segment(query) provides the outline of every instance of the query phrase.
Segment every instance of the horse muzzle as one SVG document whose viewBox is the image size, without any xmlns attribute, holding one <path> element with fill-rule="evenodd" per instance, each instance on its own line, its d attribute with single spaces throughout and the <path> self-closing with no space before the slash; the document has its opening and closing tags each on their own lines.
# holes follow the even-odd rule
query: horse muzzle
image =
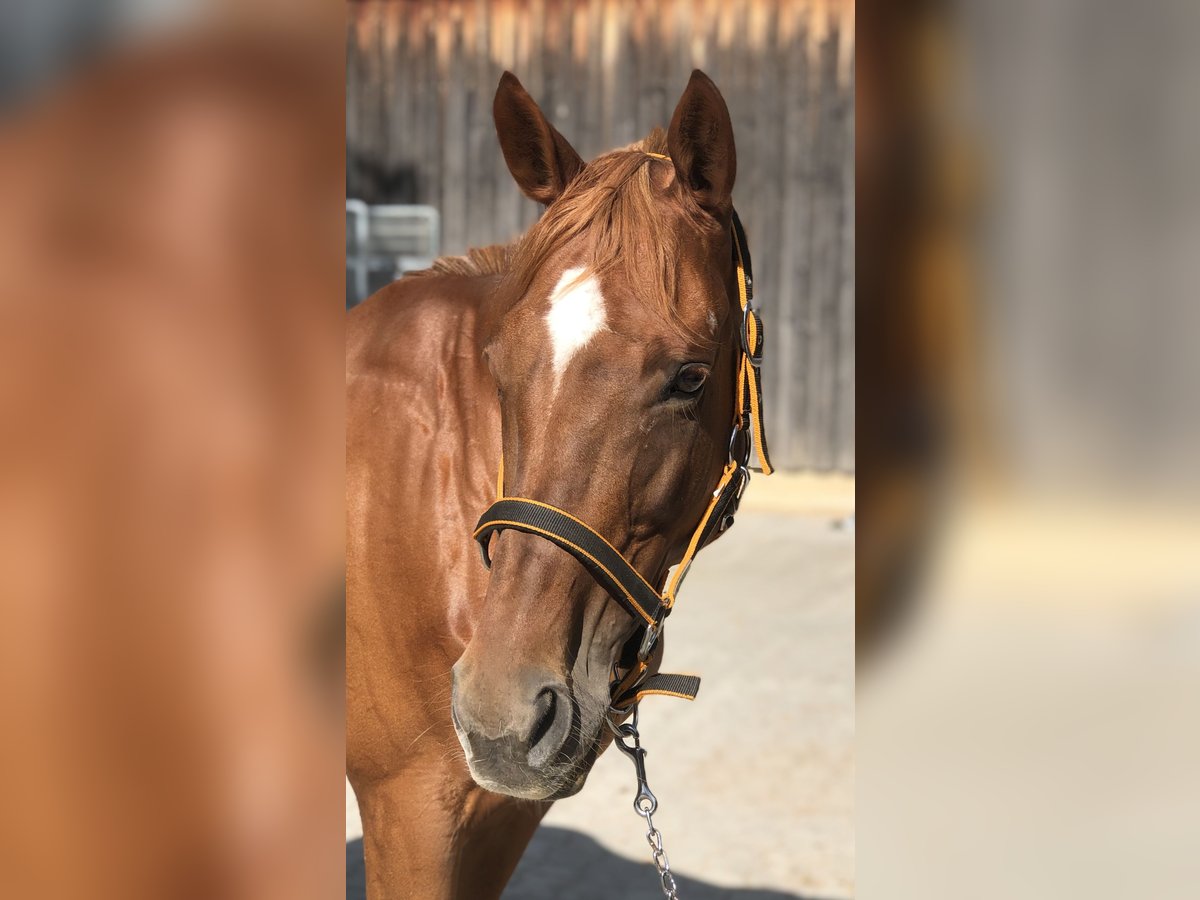
<svg viewBox="0 0 1200 900">
<path fill-rule="evenodd" d="M 595 736 L 590 742 L 581 740 L 580 708 L 563 679 L 535 670 L 525 670 L 503 681 L 503 685 L 483 674 L 477 678 L 459 662 L 453 669 L 454 682 L 451 709 L 453 723 L 474 781 L 487 790 L 527 799 L 541 800 L 556 799 L 575 793 L 582 786 L 584 773 L 594 757 Z"/>
</svg>

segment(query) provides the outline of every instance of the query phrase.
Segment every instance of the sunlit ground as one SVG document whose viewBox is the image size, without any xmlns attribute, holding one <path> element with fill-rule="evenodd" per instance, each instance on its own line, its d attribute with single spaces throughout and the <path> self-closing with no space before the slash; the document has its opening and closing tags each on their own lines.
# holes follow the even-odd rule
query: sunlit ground
<svg viewBox="0 0 1200 900">
<path fill-rule="evenodd" d="M 864 676 L 859 697 L 859 842 L 864 859 L 859 888 L 864 898 L 1145 896 L 1182 898 L 1200 873 L 1196 855 L 1189 850 L 1200 805 L 1194 762 L 1200 757 L 1200 723 L 1195 716 L 1200 650 L 1200 520 L 1183 512 L 1092 500 L 1058 500 L 1025 496 L 978 502 L 951 518 L 920 609 L 888 654 Z"/>
</svg>

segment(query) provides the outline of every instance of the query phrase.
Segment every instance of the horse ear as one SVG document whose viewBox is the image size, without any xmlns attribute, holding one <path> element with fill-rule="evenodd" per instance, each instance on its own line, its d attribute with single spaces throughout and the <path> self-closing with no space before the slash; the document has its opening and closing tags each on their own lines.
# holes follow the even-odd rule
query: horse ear
<svg viewBox="0 0 1200 900">
<path fill-rule="evenodd" d="M 726 103 L 718 89 L 709 77 L 698 69 L 693 71 L 688 84 L 674 112 L 667 135 L 668 151 L 675 167 L 678 183 L 688 190 L 700 206 L 718 218 L 726 218 L 732 207 L 732 194 L 736 173 L 736 153 L 732 125 Z"/>
<path fill-rule="evenodd" d="M 551 124 L 517 78 L 506 70 L 500 80 L 493 104 L 493 113 L 499 141 L 507 165 L 518 185 L 526 195 L 538 202 L 548 205 L 560 196 L 568 184 L 584 167 L 584 163 L 569 143 Z"/>
</svg>

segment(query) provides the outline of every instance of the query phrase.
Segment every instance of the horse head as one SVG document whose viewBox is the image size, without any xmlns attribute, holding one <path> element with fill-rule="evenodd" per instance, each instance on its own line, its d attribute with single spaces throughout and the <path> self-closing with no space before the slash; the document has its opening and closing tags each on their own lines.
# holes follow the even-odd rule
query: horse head
<svg viewBox="0 0 1200 900">
<path fill-rule="evenodd" d="M 493 106 L 497 132 L 508 168 L 524 193 L 547 207 L 542 218 L 519 240 L 495 296 L 496 319 L 484 352 L 498 392 L 503 450 L 502 493 L 549 503 L 587 523 L 654 585 L 661 585 L 687 547 L 727 461 L 738 374 L 741 318 L 731 232 L 735 145 L 727 106 L 713 82 L 697 70 L 692 76 L 665 134 L 660 129 L 638 144 L 602 155 L 586 165 L 510 72 L 502 77 Z M 492 570 L 485 600 L 474 611 L 470 640 L 453 669 L 452 717 L 473 777 L 486 789 L 529 799 L 555 799 L 579 791 L 601 746 L 614 672 L 629 664 L 637 652 L 641 625 L 616 603 L 578 561 L 553 544 L 515 530 L 491 538 Z"/>
</svg>

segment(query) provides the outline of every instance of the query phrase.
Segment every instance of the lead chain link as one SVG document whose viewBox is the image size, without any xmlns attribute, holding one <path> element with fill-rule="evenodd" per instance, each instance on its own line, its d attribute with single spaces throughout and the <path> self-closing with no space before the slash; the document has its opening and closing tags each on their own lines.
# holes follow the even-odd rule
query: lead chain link
<svg viewBox="0 0 1200 900">
<path fill-rule="evenodd" d="M 662 834 L 654 825 L 649 811 L 639 811 L 646 819 L 648 829 L 646 833 L 647 842 L 651 850 L 652 858 L 658 872 L 661 887 L 666 900 L 678 900 L 677 886 L 671 870 L 668 858 L 663 846 Z"/>
</svg>

